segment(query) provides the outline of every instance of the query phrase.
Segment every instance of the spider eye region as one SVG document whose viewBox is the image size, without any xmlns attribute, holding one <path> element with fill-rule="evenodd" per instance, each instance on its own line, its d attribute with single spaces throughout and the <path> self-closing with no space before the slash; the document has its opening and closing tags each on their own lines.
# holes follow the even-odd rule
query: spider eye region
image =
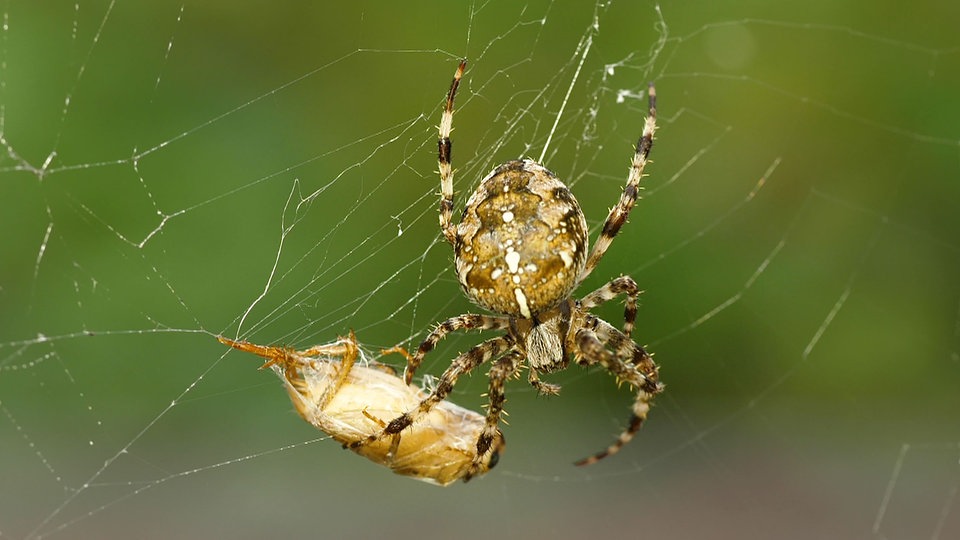
<svg viewBox="0 0 960 540">
<path fill-rule="evenodd" d="M 518 317 L 529 318 L 553 307 L 570 296 L 585 265 L 588 243 L 586 222 L 579 204 L 571 192 L 553 173 L 532 160 L 509 161 L 498 167 L 483 179 L 468 201 L 457 229 L 458 241 L 455 248 L 456 268 L 460 284 L 471 301 L 491 311 Z"/>
</svg>

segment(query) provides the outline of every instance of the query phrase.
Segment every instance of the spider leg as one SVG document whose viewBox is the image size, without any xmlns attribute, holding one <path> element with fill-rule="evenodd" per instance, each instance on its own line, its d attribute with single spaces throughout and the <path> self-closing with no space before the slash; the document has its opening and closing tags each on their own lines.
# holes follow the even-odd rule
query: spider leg
<svg viewBox="0 0 960 540">
<path fill-rule="evenodd" d="M 615 352 L 618 358 L 622 360 L 630 360 L 647 380 L 649 385 L 658 385 L 658 368 L 654 362 L 652 356 L 641 346 L 634 342 L 607 322 L 592 315 L 588 315 L 585 319 L 587 325 L 596 333 L 599 340 Z M 655 386 L 649 386 L 650 391 L 655 391 Z"/>
<path fill-rule="evenodd" d="M 481 343 L 454 359 L 451 365 L 441 376 L 433 392 L 421 401 L 417 407 L 392 420 L 381 430 L 361 440 L 351 443 L 344 447 L 356 448 L 399 433 L 408 427 L 428 412 L 451 392 L 459 377 L 485 362 L 506 352 L 513 344 L 512 339 L 502 336 Z"/>
<path fill-rule="evenodd" d="M 489 389 L 488 393 L 489 403 L 486 416 L 485 424 L 479 436 L 476 444 L 477 452 L 463 481 L 468 481 L 483 469 L 482 464 L 485 456 L 492 450 L 491 446 L 497 435 L 500 418 L 503 411 L 505 401 L 504 386 L 505 382 L 518 373 L 520 363 L 523 357 L 519 351 L 514 350 L 500 358 L 491 368 L 488 374 L 489 378 Z"/>
<path fill-rule="evenodd" d="M 582 357 L 580 363 L 586 365 L 598 364 L 610 371 L 620 380 L 651 394 L 662 392 L 663 386 L 659 381 L 658 366 L 654 363 L 651 355 L 642 347 L 635 343 L 610 324 L 592 315 L 586 315 L 584 327 L 575 334 L 576 345 Z M 615 350 L 613 355 L 608 348 Z"/>
<path fill-rule="evenodd" d="M 455 95 L 466 66 L 466 60 L 462 60 L 459 65 L 455 74 L 446 98 L 446 105 L 443 111 L 439 127 L 438 154 L 439 170 L 441 185 L 441 198 L 439 207 L 440 215 L 439 221 L 441 229 L 447 241 L 455 246 L 456 240 L 456 227 L 452 222 L 452 216 L 454 204 L 453 179 L 453 172 L 451 162 L 451 136 Z"/>
<path fill-rule="evenodd" d="M 613 444 L 606 449 L 591 456 L 577 461 L 575 465 L 581 466 L 592 464 L 608 456 L 616 453 L 634 437 L 646 419 L 654 396 L 662 391 L 663 387 L 658 380 L 657 369 L 649 355 L 612 326 L 590 315 L 584 327 L 576 333 L 577 346 L 585 364 L 599 364 L 614 374 L 619 381 L 624 381 L 637 390 L 628 425 Z M 605 346 L 605 342 L 617 349 L 617 354 L 611 354 Z M 624 353 L 629 353 L 630 360 L 624 360 Z M 633 346 L 628 350 L 624 343 L 629 343 Z"/>
<path fill-rule="evenodd" d="M 626 220 L 638 196 L 639 187 L 653 142 L 654 133 L 656 129 L 656 94 L 654 85 L 650 83 L 648 91 L 648 99 L 649 113 L 645 121 L 643 131 L 637 143 L 628 179 L 618 202 L 610 211 L 602 229 L 601 233 L 588 258 L 584 269 L 579 278 L 579 282 L 583 281 L 595 268 Z"/>
<path fill-rule="evenodd" d="M 397 452 L 401 440 L 401 436 L 399 433 L 394 435 L 391 440 L 391 444 L 386 455 L 388 463 L 391 463 Z M 365 409 L 360 412 L 365 416 L 365 417 L 378 425 L 382 428 L 384 428 L 388 425 L 381 419 L 371 414 Z"/>
<path fill-rule="evenodd" d="M 404 374 L 404 380 L 407 385 L 411 383 L 415 373 L 426 354 L 433 350 L 438 342 L 448 334 L 455 331 L 476 329 L 481 330 L 493 329 L 502 330 L 509 328 L 509 318 L 477 314 L 465 314 L 442 321 L 433 332 L 425 338 L 414 355 L 407 355 L 407 364 Z"/>
<path fill-rule="evenodd" d="M 624 316 L 623 334 L 628 338 L 631 336 L 637 314 L 637 301 L 640 291 L 635 281 L 629 276 L 620 276 L 584 297 L 580 302 L 583 310 L 589 310 L 611 300 L 620 294 L 624 294 L 626 298 Z"/>
</svg>

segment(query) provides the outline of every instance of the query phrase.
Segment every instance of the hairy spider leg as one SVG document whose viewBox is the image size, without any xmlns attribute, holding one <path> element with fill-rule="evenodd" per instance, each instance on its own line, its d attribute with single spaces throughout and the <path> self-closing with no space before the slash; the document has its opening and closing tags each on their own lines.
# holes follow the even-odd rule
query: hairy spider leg
<svg viewBox="0 0 960 540">
<path fill-rule="evenodd" d="M 454 107 L 454 99 L 462 76 L 467 64 L 466 60 L 462 60 L 457 69 L 446 98 L 446 104 L 439 127 L 438 152 L 439 171 L 441 183 L 440 218 L 440 226 L 445 238 L 451 245 L 455 245 L 456 239 L 456 227 L 452 222 L 452 216 L 454 204 L 453 179 L 454 174 L 451 161 L 451 153 L 452 147 L 450 137 L 452 126 Z"/>
<path fill-rule="evenodd" d="M 481 432 L 476 444 L 477 453 L 474 457 L 472 465 L 464 477 L 464 481 L 468 481 L 474 476 L 483 471 L 483 461 L 486 455 L 492 450 L 491 446 L 499 432 L 500 416 L 504 413 L 505 395 L 504 388 L 505 382 L 518 374 L 523 355 L 517 350 L 511 350 L 494 363 L 488 373 L 489 381 L 488 397 L 489 401 L 484 427 Z"/>
<path fill-rule="evenodd" d="M 578 281 L 580 284 L 594 270 L 625 222 L 638 197 L 644 169 L 648 161 L 648 157 L 651 150 L 656 129 L 656 94 L 654 84 L 650 83 L 648 89 L 648 101 L 649 113 L 645 120 L 643 131 L 637 143 L 628 178 L 618 203 L 611 209 L 602 229 L 601 233 L 589 256 L 585 267 Z"/>
<path fill-rule="evenodd" d="M 589 310 L 613 299 L 622 294 L 626 296 L 624 316 L 623 334 L 629 338 L 633 330 L 637 313 L 637 302 L 640 292 L 637 283 L 629 276 L 619 276 L 581 299 L 580 304 L 584 310 Z"/>
<path fill-rule="evenodd" d="M 422 362 L 426 354 L 432 351 L 439 342 L 450 333 L 461 330 L 504 330 L 509 328 L 509 321 L 507 317 L 476 314 L 466 314 L 453 317 L 442 322 L 421 342 L 416 353 L 411 356 L 407 354 L 407 364 L 404 374 L 404 379 L 407 384 L 411 384 L 416 370 Z"/>
<path fill-rule="evenodd" d="M 588 365 L 599 364 L 616 376 L 618 381 L 626 382 L 637 391 L 628 425 L 613 444 L 606 449 L 592 456 L 576 461 L 575 465 L 580 466 L 589 465 L 616 453 L 634 437 L 646 419 L 654 396 L 662 391 L 664 387 L 658 380 L 658 369 L 651 357 L 643 348 L 637 345 L 611 325 L 594 316 L 589 315 L 584 326 L 576 333 L 577 346 L 583 356 L 582 362 Z M 613 355 L 604 345 L 609 345 L 617 352 Z"/>
</svg>

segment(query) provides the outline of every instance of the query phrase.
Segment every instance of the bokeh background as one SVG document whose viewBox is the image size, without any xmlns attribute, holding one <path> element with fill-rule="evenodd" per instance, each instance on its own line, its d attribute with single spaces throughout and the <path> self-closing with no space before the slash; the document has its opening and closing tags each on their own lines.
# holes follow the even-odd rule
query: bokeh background
<svg viewBox="0 0 960 540">
<path fill-rule="evenodd" d="M 482 538 L 493 536 L 724 538 L 956 538 L 960 533 L 960 59 L 960 7 L 943 2 L 820 2 L 526 2 L 308 3 L 80 2 L 3 3 L 0 54 L 0 480 L 0 536 L 11 538 L 329 537 Z M 495 164 L 522 156 L 540 159 L 573 187 L 595 232 L 619 194 L 645 113 L 645 84 L 657 83 L 660 124 L 644 198 L 581 294 L 624 272 L 645 288 L 635 336 L 655 352 L 666 388 L 639 437 L 618 455 L 585 470 L 570 463 L 607 445 L 626 422 L 631 395 L 604 372 L 575 368 L 548 378 L 565 386 L 558 398 L 540 399 L 521 381 L 509 386 L 507 448 L 499 466 L 483 479 L 442 489 L 404 479 L 339 448 L 296 417 L 278 382 L 251 357 L 223 350 L 216 334 L 299 347 L 330 341 L 353 327 L 370 357 L 394 343 L 414 347 L 436 321 L 475 309 L 461 296 L 436 224 L 435 130 L 444 93 L 460 57 L 471 60 L 459 94 L 453 144 L 459 203 Z M 431 355 L 422 372 L 435 374 L 484 336 L 454 336 Z M 481 411 L 484 370 L 458 384 L 454 401 Z M 614 304 L 599 311 L 612 322 L 622 315 Z"/>
</svg>

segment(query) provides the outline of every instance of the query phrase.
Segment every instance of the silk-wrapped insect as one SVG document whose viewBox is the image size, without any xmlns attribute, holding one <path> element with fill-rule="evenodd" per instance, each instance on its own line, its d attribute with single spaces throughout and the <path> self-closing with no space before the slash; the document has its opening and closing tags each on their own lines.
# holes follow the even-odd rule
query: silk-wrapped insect
<svg viewBox="0 0 960 540">
<path fill-rule="evenodd" d="M 218 336 L 219 341 L 234 348 L 264 357 L 268 360 L 261 368 L 270 368 L 280 377 L 295 408 L 302 418 L 346 447 L 383 429 L 388 421 L 417 406 L 429 394 L 416 386 L 406 384 L 391 367 L 366 359 L 352 331 L 349 336 L 328 344 L 315 346 L 301 351 L 283 347 L 263 346 Z M 357 453 L 402 475 L 443 486 L 465 477 L 477 454 L 476 442 L 485 424 L 484 416 L 447 401 L 442 401 L 403 433 L 352 449 Z M 494 451 L 483 457 L 480 475 L 495 466 L 504 447 L 503 435 L 498 430 L 494 443 Z M 406 354 L 401 348 L 388 351 Z"/>
</svg>

